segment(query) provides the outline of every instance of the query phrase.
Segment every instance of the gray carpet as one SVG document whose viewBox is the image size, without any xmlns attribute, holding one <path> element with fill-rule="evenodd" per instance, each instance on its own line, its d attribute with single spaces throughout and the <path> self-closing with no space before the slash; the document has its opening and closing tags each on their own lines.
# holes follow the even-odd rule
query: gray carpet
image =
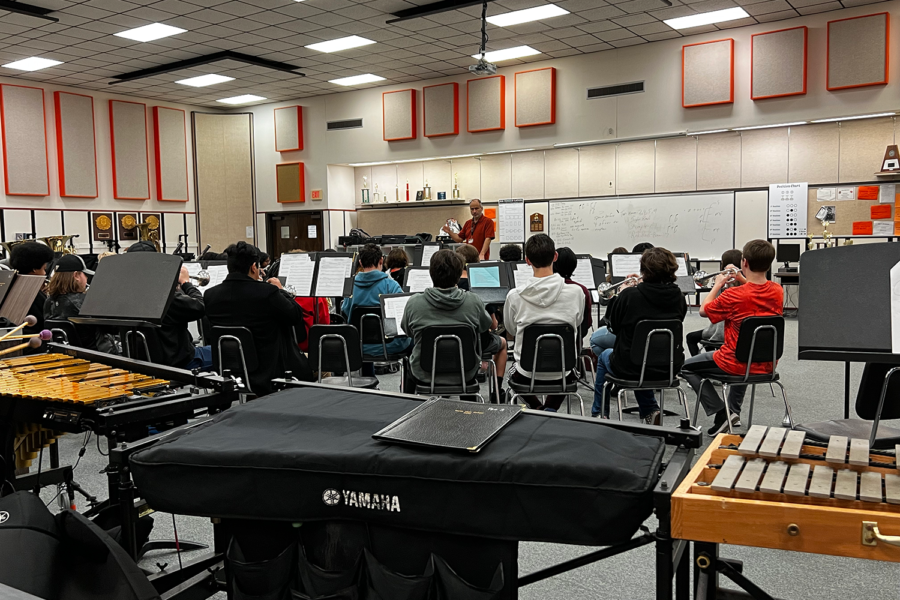
<svg viewBox="0 0 900 600">
<path fill-rule="evenodd" d="M 849 598 L 897 598 L 900 593 L 900 573 L 894 564 L 725 545 L 722 555 L 745 561 L 744 573 L 775 597 L 786 599 L 845 600 Z M 598 598 L 649 599 L 654 597 L 654 549 L 648 546 L 521 589 L 519 598 L 531 600 L 584 600 Z M 786 353 L 779 367 L 796 422 L 801 423 L 843 417 L 843 364 L 797 361 L 797 321 L 788 318 L 786 329 Z M 589 548 L 541 543 L 524 543 L 520 546 L 519 571 L 524 574 L 587 552 Z M 102 498 L 106 496 L 106 478 L 100 472 L 106 464 L 92 438 L 76 471 L 76 479 L 90 492 Z M 783 413 L 782 400 L 771 396 L 767 385 L 757 393 L 754 423 L 769 425 L 780 425 Z M 178 516 L 176 520 L 179 538 L 211 543 L 211 527 L 206 519 Z M 83 441 L 83 436 L 67 435 L 60 440 L 60 453 L 63 464 L 74 464 Z M 173 539 L 172 515 L 156 513 L 152 539 Z M 144 568 L 154 568 L 157 563 L 177 566 L 177 558 L 171 553 L 155 552 L 142 561 Z M 684 332 L 702 329 L 707 322 L 694 313 L 686 318 Z M 382 390 L 399 390 L 399 375 L 380 376 Z M 862 367 L 853 366 L 851 389 L 856 390 Z M 586 410 L 590 409 L 591 391 L 582 390 Z M 706 429 L 712 421 L 701 412 L 700 424 Z M 47 503 L 55 492 L 46 489 L 42 495 Z M 693 411 L 695 395 L 687 389 L 689 403 Z M 567 506 L 547 506 L 548 510 L 569 510 Z M 673 393 L 668 408 L 676 409 Z M 627 414 L 625 419 L 637 419 Z"/>
</svg>

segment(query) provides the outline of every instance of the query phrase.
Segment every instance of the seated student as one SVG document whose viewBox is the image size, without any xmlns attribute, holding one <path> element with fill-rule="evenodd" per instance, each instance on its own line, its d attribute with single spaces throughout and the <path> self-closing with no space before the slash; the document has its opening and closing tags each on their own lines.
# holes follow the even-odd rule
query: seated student
<svg viewBox="0 0 900 600">
<path fill-rule="evenodd" d="M 344 299 L 341 305 L 341 310 L 350 324 L 354 307 L 373 307 L 380 306 L 380 295 L 404 293 L 398 283 L 382 270 L 384 259 L 382 251 L 378 245 L 369 243 L 365 245 L 359 253 L 359 269 L 354 277 L 352 295 Z M 398 336 L 386 344 L 386 349 L 389 354 L 400 354 L 407 350 L 411 343 L 410 337 Z M 381 355 L 383 349 L 381 344 L 363 344 L 363 350 L 364 354 Z M 365 369 L 367 373 L 373 373 L 370 369 L 371 365 Z"/>
<path fill-rule="evenodd" d="M 608 406 L 604 408 L 602 395 L 605 378 L 607 373 L 617 377 L 635 380 L 640 379 L 641 365 L 631 362 L 631 353 L 636 325 L 641 321 L 649 319 L 658 320 L 676 319 L 682 322 L 687 312 L 687 306 L 683 295 L 675 283 L 678 264 L 674 255 L 664 248 L 652 248 L 643 253 L 640 260 L 642 282 L 621 292 L 607 313 L 612 331 L 616 334 L 614 349 L 606 349 L 598 356 L 594 400 L 591 413 L 593 417 L 608 417 Z M 641 418 L 646 424 L 660 425 L 660 411 L 652 390 L 634 391 L 639 408 Z M 684 359 L 682 340 L 677 339 L 674 357 L 673 372 L 677 373 Z M 668 369 L 648 368 L 645 373 L 646 379 L 659 379 L 668 377 Z"/>
<path fill-rule="evenodd" d="M 53 251 L 46 245 L 36 242 L 27 242 L 16 245 L 12 250 L 10 260 L 10 266 L 21 274 L 28 275 L 46 276 L 48 266 L 54 257 Z M 37 321 L 36 325 L 26 327 L 20 332 L 24 335 L 38 335 L 44 328 L 44 306 L 47 296 L 43 287 L 33 301 L 27 314 L 33 316 Z M 27 348 L 22 352 L 27 355 L 45 351 L 41 348 Z"/>
<path fill-rule="evenodd" d="M 66 320 L 70 317 L 79 315 L 88 283 L 87 275 L 93 275 L 93 271 L 87 270 L 81 257 L 76 255 L 64 255 L 57 262 L 48 287 L 48 297 L 44 304 L 43 315 L 45 320 Z M 80 346 L 92 350 L 98 350 L 109 353 L 117 353 L 114 343 L 109 335 L 101 334 L 96 327 L 89 325 L 74 325 L 79 338 Z M 75 344 L 74 339 L 69 342 Z"/>
<path fill-rule="evenodd" d="M 270 266 L 270 258 L 268 254 L 260 250 L 260 269 L 265 269 Z"/>
<path fill-rule="evenodd" d="M 712 323 L 725 322 L 724 346 L 713 352 L 702 353 L 687 360 L 682 369 L 682 374 L 696 392 L 704 375 L 745 375 L 747 365 L 737 361 L 735 355 L 741 322 L 747 317 L 781 315 L 783 311 L 783 290 L 781 285 L 766 279 L 766 274 L 775 258 L 775 249 L 767 240 L 751 240 L 743 247 L 740 271 L 733 277 L 741 285 L 720 291 L 731 279 L 720 275 L 702 303 L 699 311 L 701 316 L 709 318 Z M 707 433 L 714 435 L 726 429 L 728 425 L 724 403 L 716 390 L 708 383 L 699 397 L 707 415 L 715 415 L 714 423 Z M 732 416 L 732 427 L 740 427 L 740 410 L 747 386 L 730 385 L 728 400 Z M 763 374 L 771 372 L 773 366 L 769 363 L 752 363 L 750 374 Z"/>
<path fill-rule="evenodd" d="M 693 331 L 686 334 L 686 344 L 691 356 L 696 356 L 700 353 L 700 349 L 699 345 L 702 340 L 721 343 L 724 342 L 724 321 L 718 323 L 710 323 L 707 327 L 702 330 Z M 720 270 L 725 270 L 728 265 L 741 265 L 742 254 L 740 250 L 733 249 L 725 251 L 722 255 L 720 263 Z M 739 284 L 735 281 L 722 288 Z"/>
<path fill-rule="evenodd" d="M 384 267 L 392 279 L 402 286 L 405 270 L 409 263 L 409 259 L 405 251 L 401 248 L 397 247 L 392 249 L 384 262 Z"/>
<path fill-rule="evenodd" d="M 535 324 L 568 324 L 577 329 L 582 322 L 585 308 L 585 300 L 583 290 L 578 285 L 567 285 L 562 276 L 553 272 L 553 264 L 558 258 L 553 240 L 545 234 L 537 234 L 528 239 L 525 245 L 525 260 L 533 268 L 533 277 L 525 287 L 511 290 L 504 305 L 504 322 L 508 335 L 514 336 L 516 365 L 511 377 L 516 383 L 529 384 L 532 374 L 521 362 L 525 328 Z M 555 412 L 565 399 L 565 395 L 553 395 L 547 397 L 543 405 L 533 396 L 523 396 L 529 406 Z M 535 379 L 560 382 L 555 374 L 537 373 Z M 567 381 L 574 381 L 575 372 L 567 374 Z"/>
<path fill-rule="evenodd" d="M 506 341 L 490 332 L 492 321 L 479 297 L 457 287 L 464 267 L 458 254 L 449 250 L 440 250 L 431 257 L 429 271 L 434 287 L 426 289 L 423 293 L 412 296 L 406 305 L 401 327 L 414 341 L 411 358 L 411 373 L 407 372 L 405 388 L 411 394 L 417 384 L 424 385 L 431 381 L 430 371 L 420 365 L 422 333 L 428 326 L 470 324 L 480 336 L 483 352 L 492 354 L 497 366 L 497 387 L 503 402 L 502 380 L 507 358 Z M 474 379 L 479 368 L 477 364 L 465 374 L 467 381 Z"/>
<path fill-rule="evenodd" d="M 606 314 L 601 318 L 597 328 L 591 336 L 590 343 L 593 353 L 598 357 L 605 350 L 614 348 L 615 342 L 615 334 L 610 331 L 608 325 L 609 325 L 607 316 L 611 306 L 615 301 L 618 296 L 614 296 L 610 299 L 600 298 L 599 305 L 607 307 Z M 633 252 L 641 252 L 654 246 L 648 242 L 638 244 L 634 247 Z M 624 247 L 617 247 L 609 254 L 629 254 L 628 250 Z M 612 282 L 612 268 L 608 265 L 607 272 L 607 282 Z"/>
<path fill-rule="evenodd" d="M 642 253 L 647 250 L 654 248 L 653 244 L 649 242 L 642 242 L 635 245 L 632 249 L 631 253 Z"/>
<path fill-rule="evenodd" d="M 470 264 L 475 264 L 480 263 L 479 254 L 475 247 L 468 244 L 463 244 L 456 247 L 454 251 L 463 263 L 463 271 L 458 284 L 461 290 L 470 290 L 467 267 Z"/>
<path fill-rule="evenodd" d="M 501 247 L 499 255 L 502 262 L 517 262 L 522 260 L 522 250 L 518 245 L 512 244 L 508 244 Z"/>
<path fill-rule="evenodd" d="M 228 275 L 224 281 L 206 292 L 205 297 L 207 316 L 213 326 L 236 326 L 248 328 L 253 338 L 259 367 L 250 374 L 250 385 L 256 395 L 264 395 L 273 391 L 271 379 L 283 377 L 288 370 L 298 379 L 312 382 L 314 378 L 306 358 L 293 342 L 291 328 L 295 326 L 298 338 L 306 338 L 307 332 L 304 326 L 304 311 L 293 299 L 292 295 L 285 291 L 277 278 L 271 278 L 266 282 L 259 281 L 259 254 L 253 245 L 241 241 L 226 248 Z"/>
<path fill-rule="evenodd" d="M 585 297 L 584 312 L 579 331 L 582 338 L 587 335 L 590 330 L 592 323 L 591 309 L 592 301 L 590 293 L 585 286 L 572 280 L 571 278 L 577 267 L 577 258 L 574 252 L 568 247 L 557 248 L 557 260 L 553 264 L 553 270 L 562 276 L 566 284 L 578 286 L 583 292 Z"/>
</svg>

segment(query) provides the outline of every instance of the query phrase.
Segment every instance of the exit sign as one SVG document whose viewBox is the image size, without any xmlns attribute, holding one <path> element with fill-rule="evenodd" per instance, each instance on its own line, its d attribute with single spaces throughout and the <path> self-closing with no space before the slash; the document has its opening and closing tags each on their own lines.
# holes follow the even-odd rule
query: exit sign
<svg viewBox="0 0 900 600">
<path fill-rule="evenodd" d="M 321 200 L 323 199 L 322 190 L 311 190 L 311 200 Z"/>
</svg>

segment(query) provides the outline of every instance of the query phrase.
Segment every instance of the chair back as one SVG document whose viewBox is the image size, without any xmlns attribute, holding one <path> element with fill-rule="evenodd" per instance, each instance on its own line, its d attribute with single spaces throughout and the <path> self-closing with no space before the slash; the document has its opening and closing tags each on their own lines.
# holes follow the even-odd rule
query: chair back
<svg viewBox="0 0 900 600">
<path fill-rule="evenodd" d="M 376 344 L 382 346 L 382 356 L 386 357 L 387 352 L 380 306 L 354 306 L 351 315 L 350 324 L 357 329 L 360 340 L 360 350 L 362 353 L 362 344 Z"/>
<path fill-rule="evenodd" d="M 784 348 L 784 317 L 779 315 L 759 316 L 745 318 L 741 323 L 735 354 L 737 361 L 747 363 L 745 378 L 749 376 L 752 363 L 772 363 L 772 373 L 774 374 L 776 361 L 782 357 Z"/>
<path fill-rule="evenodd" d="M 213 366 L 221 376 L 226 370 L 239 374 L 245 386 L 252 392 L 250 386 L 249 375 L 259 367 L 259 363 L 254 340 L 250 331 L 244 327 L 222 326 L 213 326 L 212 331 L 211 347 Z"/>
<path fill-rule="evenodd" d="M 359 333 L 354 326 L 345 325 L 315 325 L 310 329 L 308 346 L 310 362 L 318 370 L 320 382 L 323 372 L 346 373 L 358 370 L 362 367 L 362 358 Z"/>
<path fill-rule="evenodd" d="M 675 318 L 668 320 L 643 320 L 637 323 L 634 330 L 630 359 L 632 363 L 641 365 L 641 371 L 639 386 L 643 385 L 646 373 L 648 367 L 656 371 L 668 370 L 668 382 L 672 384 L 676 373 L 674 365 L 676 353 L 683 357 L 683 323 Z"/>
<path fill-rule="evenodd" d="M 868 420 L 883 419 L 895 419 L 900 418 L 900 376 L 895 375 L 890 378 L 885 389 L 886 377 L 891 369 L 899 365 L 876 363 L 867 363 L 864 368 L 857 395 L 855 407 L 857 415 L 862 419 Z M 884 395 L 883 405 L 879 414 L 879 407 L 883 391 Z"/>
<path fill-rule="evenodd" d="M 579 346 L 577 329 L 572 325 L 566 324 L 549 324 L 545 325 L 533 324 L 526 327 L 524 331 L 520 359 L 520 365 L 534 373 L 546 373 L 559 374 L 560 378 L 564 380 L 567 372 L 575 368 L 580 350 Z"/>
<path fill-rule="evenodd" d="M 74 323 L 71 322 L 66 319 L 47 319 L 45 322 L 45 328 L 51 331 L 53 335 L 53 342 L 62 343 L 71 345 L 81 347 L 82 343 L 79 335 Z"/>
<path fill-rule="evenodd" d="M 481 360 L 480 338 L 476 334 L 474 328 L 468 324 L 431 326 L 422 329 L 420 363 L 420 367 L 426 372 L 431 373 L 431 385 L 458 385 L 462 387 L 467 383 L 465 373 L 477 367 Z"/>
<path fill-rule="evenodd" d="M 135 329 L 119 327 L 119 331 L 125 350 L 126 356 L 132 359 L 155 363 L 161 363 L 163 355 L 155 329 Z"/>
</svg>

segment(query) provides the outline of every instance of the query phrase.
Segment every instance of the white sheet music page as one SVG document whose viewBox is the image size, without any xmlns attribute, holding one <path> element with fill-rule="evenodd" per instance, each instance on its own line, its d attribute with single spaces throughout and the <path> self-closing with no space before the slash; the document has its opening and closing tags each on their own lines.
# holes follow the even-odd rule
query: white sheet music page
<svg viewBox="0 0 900 600">
<path fill-rule="evenodd" d="M 182 266 L 186 268 L 190 276 L 197 276 L 199 272 L 203 270 L 201 263 L 197 262 L 184 262 Z M 197 285 L 195 280 L 194 282 L 196 286 Z"/>
<path fill-rule="evenodd" d="M 686 262 L 684 256 L 676 256 L 676 260 L 678 264 L 678 268 L 676 272 L 676 276 L 681 277 L 685 277 L 689 276 Z"/>
<path fill-rule="evenodd" d="M 279 275 L 285 277 L 285 287 L 292 286 L 298 296 L 305 297 L 311 296 L 311 286 L 315 264 L 307 254 L 284 254 L 282 256 L 279 271 Z"/>
<path fill-rule="evenodd" d="M 319 297 L 339 297 L 343 295 L 344 285 L 344 281 L 350 274 L 352 267 L 352 258 L 348 257 L 336 257 L 320 256 L 318 261 L 319 265 L 314 296 Z"/>
<path fill-rule="evenodd" d="M 610 256 L 611 275 L 614 277 L 626 277 L 631 274 L 640 274 L 640 254 L 614 254 Z"/>
<path fill-rule="evenodd" d="M 892 354 L 900 354 L 900 263 L 896 263 L 891 269 L 890 273 L 891 295 L 890 301 L 891 311 Z"/>
<path fill-rule="evenodd" d="M 210 281 L 208 285 L 200 288 L 201 292 L 205 294 L 205 292 L 219 284 L 228 276 L 228 270 L 226 265 L 215 265 L 209 267 L 206 269 L 210 276 Z"/>
<path fill-rule="evenodd" d="M 409 288 L 409 292 L 414 293 L 423 292 L 427 289 L 433 287 L 433 284 L 428 270 L 413 269 L 407 272 L 407 279 L 406 283 Z"/>
<path fill-rule="evenodd" d="M 440 245 L 424 245 L 423 248 L 422 261 L 420 266 L 424 266 L 426 267 L 430 266 L 430 261 L 432 256 L 440 249 Z"/>
<path fill-rule="evenodd" d="M 577 261 L 577 266 L 571 278 L 571 280 L 585 286 L 588 290 L 596 288 L 594 281 L 593 272 L 590 258 L 579 258 Z"/>
<path fill-rule="evenodd" d="M 411 296 L 398 296 L 400 297 L 386 298 L 384 300 L 384 318 L 391 318 L 395 319 L 398 335 L 405 335 L 405 333 L 402 329 L 401 325 L 404 315 L 405 307 Z"/>
<path fill-rule="evenodd" d="M 515 286 L 517 289 L 524 288 L 533 278 L 533 268 L 527 264 L 517 264 L 514 272 Z"/>
</svg>

